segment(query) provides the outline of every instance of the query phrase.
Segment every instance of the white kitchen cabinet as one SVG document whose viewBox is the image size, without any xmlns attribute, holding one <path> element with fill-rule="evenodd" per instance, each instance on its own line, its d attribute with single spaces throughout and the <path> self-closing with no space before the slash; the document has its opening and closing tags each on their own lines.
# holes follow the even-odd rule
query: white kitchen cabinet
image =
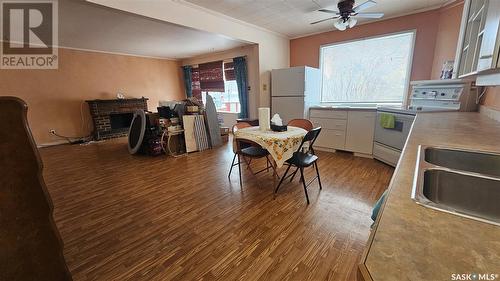
<svg viewBox="0 0 500 281">
<path fill-rule="evenodd" d="M 482 37 L 483 37 L 482 42 L 478 64 L 477 70 L 482 71 L 497 68 L 499 67 L 500 43 L 500 34 L 499 36 L 500 28 L 500 1 L 496 0 L 490 0 L 486 2 L 487 12 L 486 14 L 485 25 Z"/>
<path fill-rule="evenodd" d="M 482 44 L 486 19 L 487 5 L 487 0 L 466 0 L 464 6 L 464 11 L 462 16 L 462 20 L 457 51 L 455 69 L 458 73 L 458 77 L 464 77 L 476 73 L 480 54 L 480 48 Z"/>
<path fill-rule="evenodd" d="M 348 115 L 346 110 L 318 109 L 310 109 L 310 119 L 314 126 L 315 127 L 322 127 L 322 130 L 316 141 L 315 146 L 321 149 L 329 151 L 340 150 L 345 150 L 345 141 L 347 122 L 347 115 Z"/>
<path fill-rule="evenodd" d="M 455 68 L 454 78 L 460 78 L 492 71 L 499 68 L 500 37 L 500 1 L 496 0 L 466 0 L 464 6 L 455 62 Z"/>
<path fill-rule="evenodd" d="M 321 149 L 330 151 L 337 150 L 344 150 L 354 152 L 361 156 L 368 156 L 372 154 L 373 141 L 375 126 L 376 112 L 373 110 L 344 110 L 322 109 L 312 109 L 310 112 L 311 120 L 315 127 L 321 126 L 322 130 L 316 141 L 315 146 Z"/>
<path fill-rule="evenodd" d="M 338 119 L 318 118 L 312 118 L 313 122 L 313 123 L 316 127 L 318 126 L 322 127 L 322 131 L 324 129 L 336 130 L 345 131 L 347 126 L 347 119 Z"/>
<path fill-rule="evenodd" d="M 348 112 L 347 127 L 345 146 L 345 150 L 368 155 L 371 155 L 373 151 L 373 144 L 375 125 L 376 115 L 376 111 L 353 110 Z"/>
<path fill-rule="evenodd" d="M 337 150 L 344 150 L 345 148 L 345 131 L 328 129 L 323 129 L 322 127 L 322 130 L 316 141 L 315 146 L 328 149 Z"/>
<path fill-rule="evenodd" d="M 479 86 L 500 86 L 500 71 L 499 73 L 495 73 L 480 75 L 476 78 L 476 85 Z M 498 67 L 500 70 L 500 65 Z"/>
<path fill-rule="evenodd" d="M 347 119 L 347 111 L 345 110 L 322 109 L 312 109 L 310 112 L 310 117 L 313 118 L 317 118 L 336 119 Z"/>
</svg>

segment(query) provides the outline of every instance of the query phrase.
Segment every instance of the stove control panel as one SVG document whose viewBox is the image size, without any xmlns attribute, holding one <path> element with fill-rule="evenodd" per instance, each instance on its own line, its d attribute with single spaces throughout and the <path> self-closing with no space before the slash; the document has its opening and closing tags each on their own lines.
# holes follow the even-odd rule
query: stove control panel
<svg viewBox="0 0 500 281">
<path fill-rule="evenodd" d="M 460 98 L 464 90 L 464 87 L 435 87 L 431 88 L 427 87 L 413 87 L 411 94 L 411 99 L 424 99 L 441 100 L 456 101 L 460 100 Z"/>
<path fill-rule="evenodd" d="M 415 111 L 447 111 L 451 110 L 468 111 L 473 111 L 477 110 L 477 87 L 470 82 L 465 82 L 456 80 L 438 80 L 416 81 L 411 83 L 412 87 L 409 96 L 409 100 L 408 109 Z"/>
</svg>

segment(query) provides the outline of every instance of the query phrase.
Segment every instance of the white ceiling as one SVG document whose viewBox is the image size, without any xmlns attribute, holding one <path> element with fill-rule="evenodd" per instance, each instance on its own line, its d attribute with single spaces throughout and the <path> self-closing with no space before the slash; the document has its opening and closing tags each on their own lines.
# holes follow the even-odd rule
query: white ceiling
<svg viewBox="0 0 500 281">
<path fill-rule="evenodd" d="M 76 0 L 59 1 L 59 46 L 66 47 L 153 57 L 177 59 L 226 50 L 246 44 L 224 36 L 151 19 Z"/>
<path fill-rule="evenodd" d="M 337 6 L 338 0 L 184 0 L 191 3 L 216 12 L 221 13 L 233 18 L 244 21 L 293 38 L 313 33 L 333 30 L 332 20 L 314 25 L 310 25 L 311 22 L 321 20 L 329 17 L 330 15 L 316 11 L 322 8 L 337 10 Z M 450 1 L 448 0 L 375 0 L 379 3 L 374 7 L 365 10 L 362 12 L 384 12 L 386 18 L 415 12 L 441 6 Z M 356 0 L 356 5 L 365 2 L 365 0 Z M 368 22 L 367 20 L 359 20 L 359 23 Z"/>
</svg>

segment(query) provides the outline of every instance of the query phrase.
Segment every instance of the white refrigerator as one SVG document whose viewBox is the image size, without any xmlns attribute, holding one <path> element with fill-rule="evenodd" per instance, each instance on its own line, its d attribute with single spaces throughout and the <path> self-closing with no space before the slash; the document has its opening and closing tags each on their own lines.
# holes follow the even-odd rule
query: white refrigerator
<svg viewBox="0 0 500 281">
<path fill-rule="evenodd" d="M 304 66 L 281 69 L 274 69 L 271 73 L 271 115 L 278 113 L 283 120 L 284 125 L 293 119 L 302 118 L 309 119 L 309 107 L 320 104 L 320 87 L 321 77 L 320 70 L 315 68 Z"/>
</svg>

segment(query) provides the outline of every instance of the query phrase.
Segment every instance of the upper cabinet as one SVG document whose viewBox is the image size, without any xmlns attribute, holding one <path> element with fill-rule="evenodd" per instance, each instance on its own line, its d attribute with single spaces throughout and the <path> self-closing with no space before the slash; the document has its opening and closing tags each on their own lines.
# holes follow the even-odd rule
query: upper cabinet
<svg viewBox="0 0 500 281">
<path fill-rule="evenodd" d="M 457 71 L 456 77 L 460 78 L 472 75 L 499 68 L 498 62 L 500 41 L 499 31 L 500 11 L 500 0 L 466 0 L 465 3 L 457 51 L 455 67 Z"/>
<path fill-rule="evenodd" d="M 477 69 L 477 71 L 489 70 L 490 69 L 498 68 L 500 47 L 500 38 L 499 34 L 500 20 L 500 0 L 491 0 L 486 2 L 488 11 L 486 16 L 485 25 L 483 31 L 482 37 L 482 41 Z"/>
</svg>

